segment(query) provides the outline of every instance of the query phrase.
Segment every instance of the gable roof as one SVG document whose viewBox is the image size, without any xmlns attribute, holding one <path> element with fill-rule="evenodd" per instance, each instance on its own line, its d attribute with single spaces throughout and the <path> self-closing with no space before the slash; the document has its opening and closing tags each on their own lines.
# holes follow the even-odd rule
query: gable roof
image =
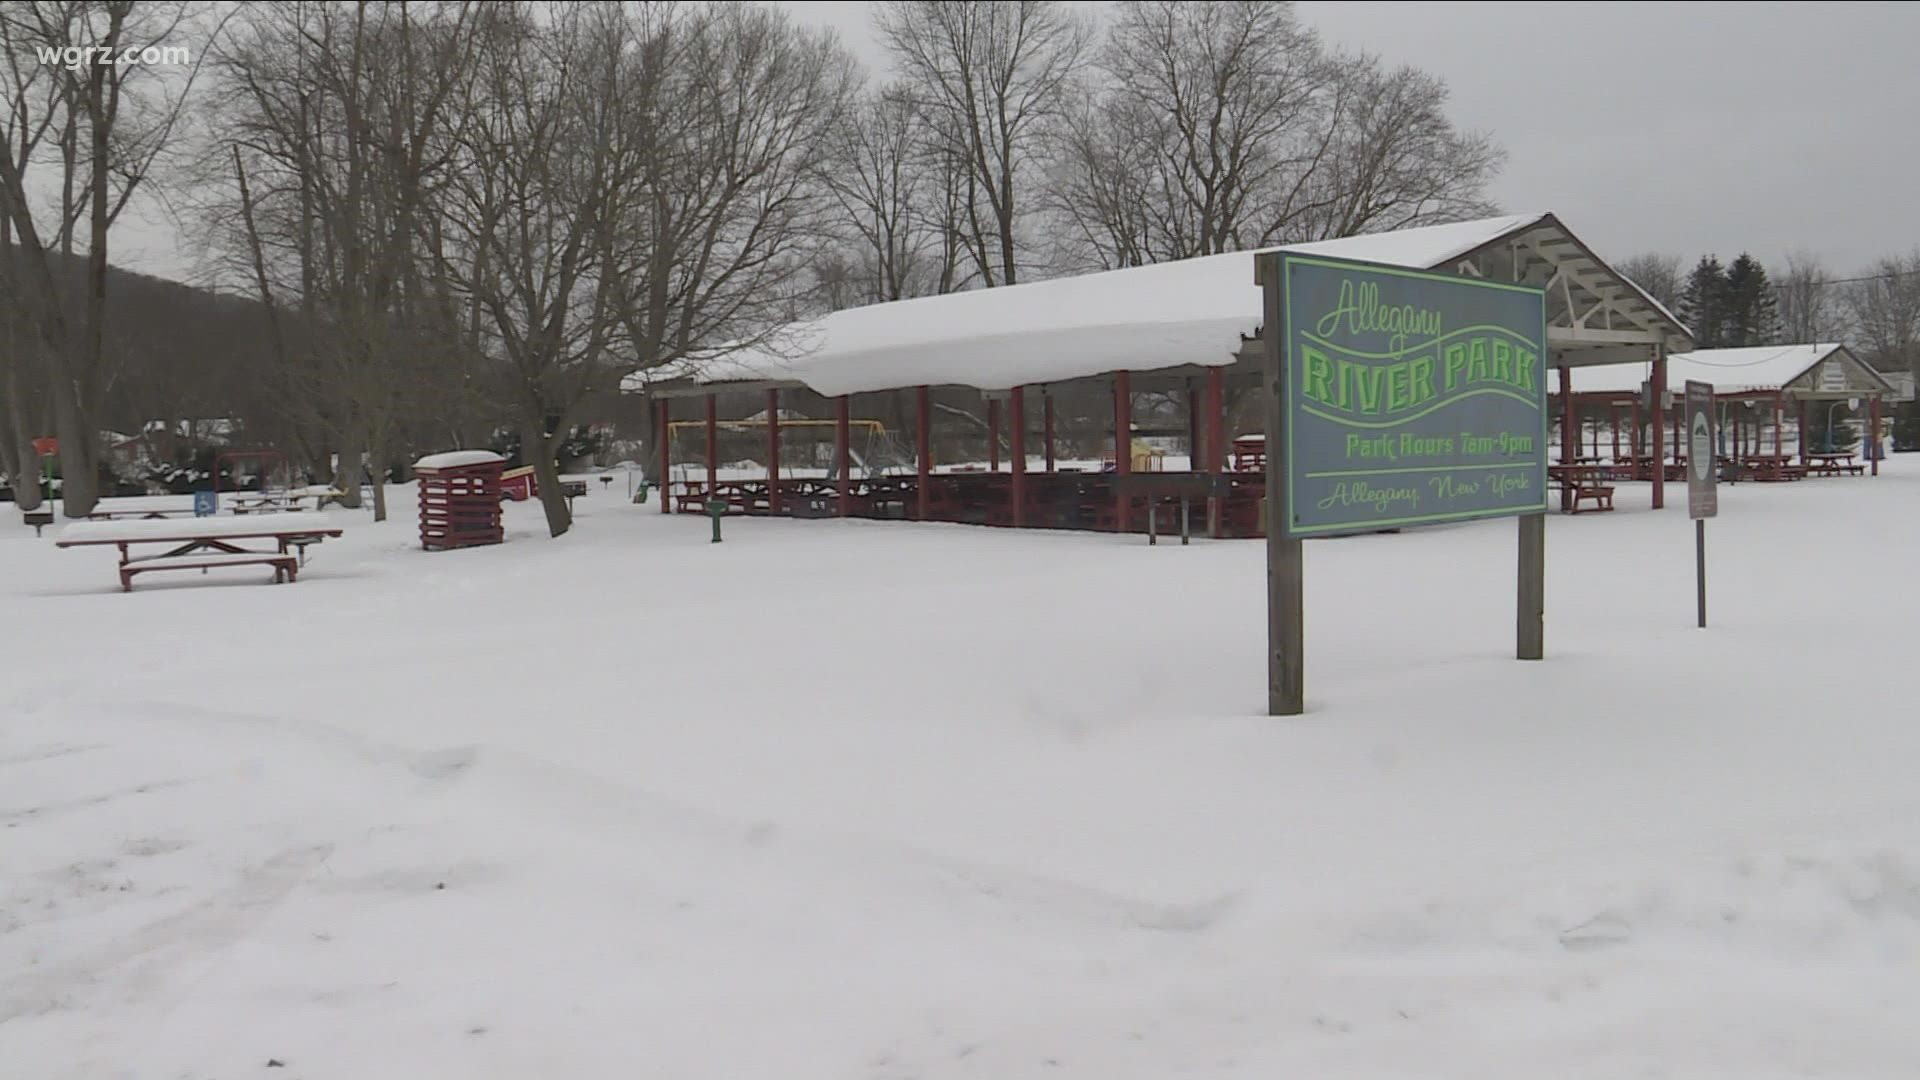
<svg viewBox="0 0 1920 1080">
<path fill-rule="evenodd" d="M 828 396 L 924 385 L 960 385 L 995 391 L 1127 371 L 1229 366 L 1260 328 L 1263 302 L 1253 274 L 1257 251 L 1244 251 L 996 288 L 918 298 L 848 309 L 784 328 L 767 343 L 628 377 L 625 389 L 670 393 L 704 392 L 718 384 L 801 385 Z M 1548 285 L 1550 320 L 1557 304 L 1572 328 L 1557 338 L 1550 326 L 1550 344 L 1599 347 L 1660 337 L 1690 343 L 1680 322 L 1637 287 L 1605 266 L 1550 214 L 1533 212 L 1261 250 L 1296 252 L 1421 269 L 1440 269 Z M 1576 306 L 1590 315 L 1605 306 L 1609 328 L 1584 329 L 1574 322 Z M 1611 329 L 1616 311 L 1627 325 Z"/>
<path fill-rule="evenodd" d="M 1668 356 L 1667 383 L 1669 391 L 1677 393 L 1687 380 L 1708 382 L 1718 394 L 1787 389 L 1815 392 L 1821 389 L 1815 385 L 1794 386 L 1803 382 L 1830 359 L 1845 366 L 1862 392 L 1894 392 L 1887 379 L 1859 360 L 1841 343 L 1821 343 L 1700 350 Z M 1637 393 L 1651 374 L 1650 363 L 1575 370 L 1574 391 Z"/>
</svg>

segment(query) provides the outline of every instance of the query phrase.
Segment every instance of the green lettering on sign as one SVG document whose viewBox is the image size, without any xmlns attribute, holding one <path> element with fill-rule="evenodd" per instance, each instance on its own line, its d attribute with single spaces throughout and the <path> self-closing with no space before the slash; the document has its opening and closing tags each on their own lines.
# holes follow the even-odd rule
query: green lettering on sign
<svg viewBox="0 0 1920 1080">
<path fill-rule="evenodd" d="M 1282 525 L 1298 536 L 1544 511 L 1546 423 L 1542 367 L 1547 352 L 1544 295 L 1539 289 L 1444 274 L 1282 254 L 1281 271 L 1285 318 L 1287 445 L 1277 461 L 1289 469 L 1289 503 Z"/>
</svg>

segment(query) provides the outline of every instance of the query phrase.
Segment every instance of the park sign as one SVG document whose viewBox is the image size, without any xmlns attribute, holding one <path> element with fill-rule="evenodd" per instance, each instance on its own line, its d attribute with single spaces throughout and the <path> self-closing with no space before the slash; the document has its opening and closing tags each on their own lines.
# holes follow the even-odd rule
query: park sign
<svg viewBox="0 0 1920 1080">
<path fill-rule="evenodd" d="M 1284 360 L 1281 377 L 1285 434 L 1286 506 L 1280 517 L 1286 535 L 1302 537 L 1546 512 L 1547 444 L 1545 296 L 1540 289 L 1461 276 L 1281 252 L 1280 264 Z"/>
<path fill-rule="evenodd" d="M 1687 438 L 1687 467 L 1689 516 L 1695 520 L 1717 516 L 1717 497 L 1715 469 L 1714 394 L 1712 384 L 1689 379 L 1685 384 L 1685 410 Z"/>
</svg>

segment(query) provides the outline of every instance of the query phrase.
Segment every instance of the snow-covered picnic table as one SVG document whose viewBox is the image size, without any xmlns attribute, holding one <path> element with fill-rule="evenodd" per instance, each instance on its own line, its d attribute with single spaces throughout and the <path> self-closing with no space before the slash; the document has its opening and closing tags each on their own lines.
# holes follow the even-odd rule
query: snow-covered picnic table
<svg viewBox="0 0 1920 1080">
<path fill-rule="evenodd" d="M 120 553 L 119 574 L 123 590 L 130 590 L 132 577 L 141 572 L 169 569 L 202 569 L 240 565 L 268 565 L 274 569 L 274 582 L 295 580 L 307 545 L 341 535 L 343 530 L 329 525 L 324 514 L 291 511 L 266 520 L 255 518 L 211 518 L 78 522 L 65 527 L 55 545 L 59 547 L 116 546 Z M 236 540 L 275 540 L 276 551 L 238 545 Z M 135 555 L 132 550 L 137 545 L 166 545 L 165 551 L 151 555 Z"/>
</svg>

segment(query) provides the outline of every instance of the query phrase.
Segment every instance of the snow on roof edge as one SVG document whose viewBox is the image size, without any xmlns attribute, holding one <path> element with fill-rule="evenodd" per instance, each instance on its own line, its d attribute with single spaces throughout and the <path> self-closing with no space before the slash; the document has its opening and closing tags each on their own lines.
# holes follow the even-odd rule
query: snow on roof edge
<svg viewBox="0 0 1920 1080">
<path fill-rule="evenodd" d="M 1149 371 L 1185 366 L 1231 365 L 1241 340 L 1257 332 L 1262 316 L 1251 263 L 1260 254 L 1282 251 L 1424 269 L 1433 268 L 1554 218 L 1541 211 L 1221 254 L 999 287 L 863 305 L 790 325 L 780 338 L 809 342 L 811 348 L 787 348 L 780 342 L 628 375 L 621 388 L 640 391 L 657 382 L 690 378 L 697 386 L 737 382 L 795 382 L 827 396 L 919 385 L 961 385 L 993 390 L 1086 377 L 1116 370 Z"/>
</svg>

